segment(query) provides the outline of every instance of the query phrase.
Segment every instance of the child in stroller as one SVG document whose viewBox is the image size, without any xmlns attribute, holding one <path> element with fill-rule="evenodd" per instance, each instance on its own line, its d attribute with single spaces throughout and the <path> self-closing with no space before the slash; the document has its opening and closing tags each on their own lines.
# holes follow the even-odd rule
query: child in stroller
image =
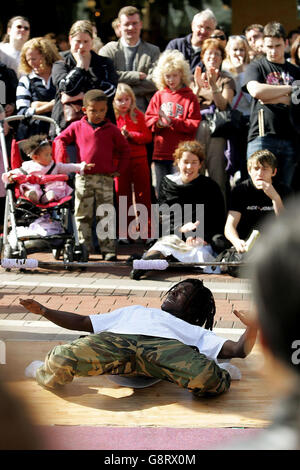
<svg viewBox="0 0 300 470">
<path fill-rule="evenodd" d="M 79 164 L 71 163 L 56 163 L 52 158 L 52 145 L 45 135 L 34 135 L 27 140 L 15 144 L 15 150 L 12 149 L 11 162 L 12 169 L 2 174 L 2 181 L 7 184 L 7 191 L 8 201 L 5 220 L 11 220 L 11 232 L 7 238 L 8 242 L 4 246 L 4 257 L 26 258 L 27 252 L 40 251 L 39 248 L 44 247 L 51 248 L 55 258 L 59 257 L 63 248 L 64 260 L 69 262 L 75 260 L 88 261 L 87 249 L 79 244 L 72 212 L 71 213 L 72 234 L 63 229 L 55 234 L 51 233 L 51 229 L 43 232 L 47 225 L 47 219 L 51 223 L 66 223 L 66 218 L 68 204 L 72 199 L 71 194 L 73 190 L 66 182 L 70 173 L 83 173 L 85 169 L 94 165 L 83 162 Z M 37 226 L 36 221 L 41 222 L 41 231 L 34 234 L 30 229 Z"/>
<path fill-rule="evenodd" d="M 43 176 L 48 175 L 69 174 L 74 172 L 82 174 L 86 167 L 87 169 L 95 165 L 82 162 L 80 164 L 70 163 L 56 163 L 52 158 L 52 146 L 46 135 L 35 135 L 26 140 L 22 145 L 22 149 L 31 160 L 22 163 L 21 167 L 2 174 L 2 179 L 4 183 L 12 183 L 16 181 L 19 183 L 20 196 L 25 198 L 35 204 L 41 203 L 46 205 L 50 202 L 54 201 L 58 201 L 64 197 L 69 196 L 72 192 L 72 188 L 63 180 L 56 178 L 49 182 L 43 183 Z M 26 178 L 26 174 L 36 176 L 36 178 Z"/>
</svg>

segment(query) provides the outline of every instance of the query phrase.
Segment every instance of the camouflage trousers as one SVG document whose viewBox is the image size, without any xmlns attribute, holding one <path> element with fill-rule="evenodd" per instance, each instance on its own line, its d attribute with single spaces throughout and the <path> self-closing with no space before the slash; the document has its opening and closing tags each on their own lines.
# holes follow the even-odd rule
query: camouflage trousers
<svg viewBox="0 0 300 470">
<path fill-rule="evenodd" d="M 56 346 L 47 354 L 44 365 L 39 368 L 36 375 L 36 379 L 40 385 L 51 388 L 70 383 L 75 376 L 84 377 L 95 376 L 103 374 L 120 375 L 129 377 L 138 376 L 154 377 L 174 383 L 193 392 L 197 396 L 219 395 L 230 388 L 230 376 L 228 372 L 218 367 L 216 363 L 194 349 L 176 340 L 140 335 L 128 335 L 103 332 L 102 333 L 85 336 L 67 344 Z"/>
<path fill-rule="evenodd" d="M 95 220 L 95 214 L 97 214 L 97 208 L 103 204 L 114 206 L 113 191 L 113 176 L 99 174 L 85 175 L 76 174 L 75 181 L 75 219 L 80 242 L 86 244 L 87 248 L 91 251 L 93 247 L 92 236 L 92 227 Z M 99 239 L 99 242 L 102 254 L 116 252 L 115 233 L 114 234 L 114 238 L 103 238 Z M 114 232 L 115 220 L 109 220 L 108 224 L 111 231 Z M 96 218 L 98 222 L 107 217 L 107 213 Z"/>
</svg>

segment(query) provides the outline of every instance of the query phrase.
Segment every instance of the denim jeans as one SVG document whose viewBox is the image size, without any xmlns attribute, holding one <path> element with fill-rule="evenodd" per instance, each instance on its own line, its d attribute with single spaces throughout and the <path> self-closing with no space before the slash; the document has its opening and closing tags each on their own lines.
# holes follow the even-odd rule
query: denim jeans
<svg viewBox="0 0 300 470">
<path fill-rule="evenodd" d="M 291 185 L 297 162 L 297 158 L 296 147 L 292 141 L 288 140 L 281 139 L 275 136 L 271 135 L 265 135 L 267 136 L 258 137 L 248 143 L 247 152 L 247 160 L 256 151 L 266 149 L 272 152 L 276 156 L 278 163 L 278 171 L 276 179 L 287 186 L 291 187 Z"/>
</svg>

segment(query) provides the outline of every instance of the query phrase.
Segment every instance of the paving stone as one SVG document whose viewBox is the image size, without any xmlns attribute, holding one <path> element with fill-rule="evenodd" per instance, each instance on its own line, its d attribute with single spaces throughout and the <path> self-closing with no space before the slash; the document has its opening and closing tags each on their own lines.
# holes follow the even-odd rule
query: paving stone
<svg viewBox="0 0 300 470">
<path fill-rule="evenodd" d="M 31 289 L 30 293 L 33 294 L 41 294 L 46 293 L 52 289 L 46 286 L 38 286 L 36 287 L 32 289 Z"/>
<path fill-rule="evenodd" d="M 20 295 L 26 298 L 31 297 L 50 308 L 64 311 L 70 311 L 83 315 L 102 313 L 111 311 L 122 306 L 137 304 L 155 308 L 160 308 L 162 298 L 165 292 L 174 284 L 189 277 L 193 277 L 203 280 L 204 284 L 213 291 L 216 303 L 215 327 L 224 328 L 244 328 L 243 324 L 232 314 L 232 307 L 239 309 L 248 309 L 251 305 L 251 291 L 249 281 L 245 279 L 232 278 L 227 275 L 206 275 L 195 270 L 170 270 L 163 272 L 152 272 L 148 274 L 140 281 L 132 281 L 129 277 L 131 266 L 126 267 L 106 268 L 103 264 L 102 268 L 88 268 L 84 270 L 72 271 L 61 269 L 56 271 L 48 269 L 37 269 L 26 273 L 17 271 L 6 272 L 0 271 L 0 321 L 9 319 L 37 321 L 46 327 L 48 320 L 41 316 L 37 316 L 25 311 L 19 304 Z M 121 247 L 118 256 L 121 260 L 127 259 L 129 254 L 136 253 L 142 254 L 144 248 L 142 244 L 134 245 Z M 52 259 L 52 255 L 45 253 L 31 255 L 45 262 Z M 100 261 L 100 256 L 95 256 L 90 261 Z"/>
</svg>

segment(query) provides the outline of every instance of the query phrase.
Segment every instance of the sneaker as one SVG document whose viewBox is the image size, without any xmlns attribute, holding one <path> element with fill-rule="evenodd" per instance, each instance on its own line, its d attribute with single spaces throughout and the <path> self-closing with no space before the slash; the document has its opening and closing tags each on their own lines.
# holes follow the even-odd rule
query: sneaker
<svg viewBox="0 0 300 470">
<path fill-rule="evenodd" d="M 36 360 L 37 361 L 34 361 L 27 366 L 25 370 L 25 375 L 26 377 L 35 378 L 37 370 L 43 365 L 44 365 L 44 362 Z"/>
<path fill-rule="evenodd" d="M 117 257 L 115 253 L 106 253 L 102 255 L 103 259 L 103 260 L 108 261 L 116 261 L 117 259 Z"/>
</svg>

